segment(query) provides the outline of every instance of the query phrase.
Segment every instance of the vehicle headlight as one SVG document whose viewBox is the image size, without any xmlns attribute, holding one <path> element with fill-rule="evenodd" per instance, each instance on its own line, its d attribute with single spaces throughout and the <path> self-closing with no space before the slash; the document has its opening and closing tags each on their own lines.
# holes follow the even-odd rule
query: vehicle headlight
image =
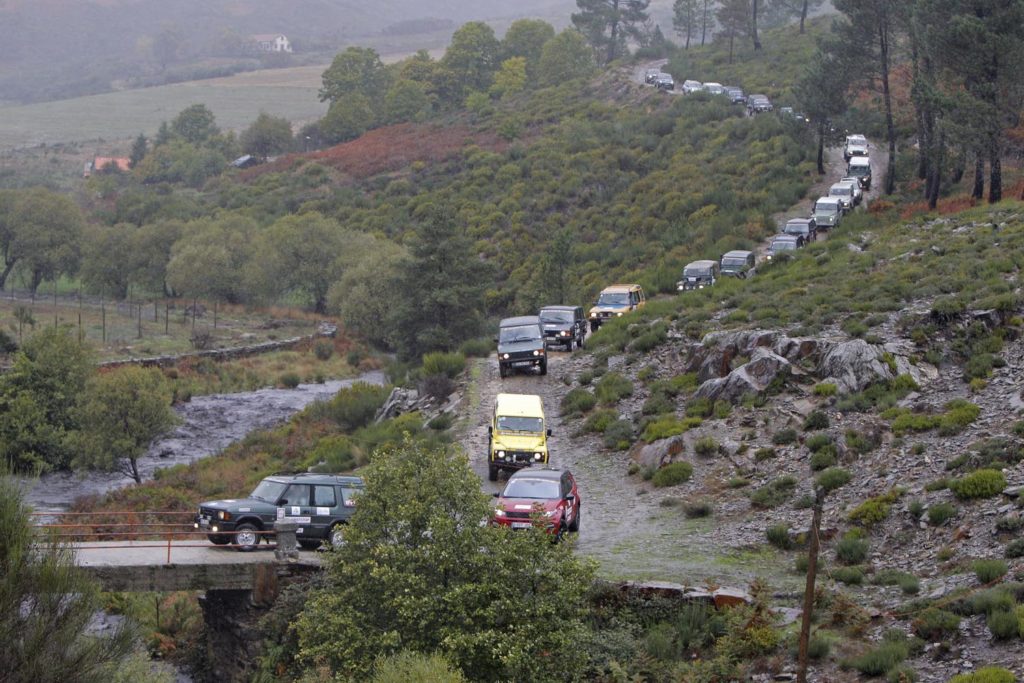
<svg viewBox="0 0 1024 683">
<path fill-rule="evenodd" d="M 678 291 L 682 291 L 684 288 L 684 286 L 680 284 L 681 285 L 677 285 L 677 289 Z"/>
<path fill-rule="evenodd" d="M 535 461 L 539 461 L 542 459 L 543 453 L 537 453 L 534 455 L 534 459 Z"/>
<path fill-rule="evenodd" d="M 193 526 L 194 526 L 194 529 L 198 529 L 199 527 L 199 525 L 197 521 Z"/>
<path fill-rule="evenodd" d="M 545 511 L 544 515 L 549 518 L 553 518 L 559 514 L 559 509 L 554 509 L 556 510 Z"/>
<path fill-rule="evenodd" d="M 544 355 L 544 351 L 543 349 L 533 350 L 533 355 L 535 356 L 539 356 Z"/>
<path fill-rule="evenodd" d="M 215 525 L 211 527 L 211 531 L 217 533 L 219 530 L 218 526 Z"/>
<path fill-rule="evenodd" d="M 617 317 L 621 317 L 623 314 L 622 312 L 618 312 L 617 315 Z"/>
<path fill-rule="evenodd" d="M 499 508 L 495 510 L 495 516 L 498 517 L 504 517 L 506 514 L 505 510 Z"/>
<path fill-rule="evenodd" d="M 507 360 L 510 357 L 508 353 L 506 353 L 502 355 L 502 359 L 503 359 Z"/>
<path fill-rule="evenodd" d="M 506 454 L 505 455 L 505 451 L 501 450 L 500 449 L 497 453 L 498 458 L 500 459 L 504 459 Z"/>
<path fill-rule="evenodd" d="M 569 331 L 565 330 L 564 329 L 561 333 L 561 336 L 569 336 Z"/>
<path fill-rule="evenodd" d="M 700 285 L 698 285 L 699 290 L 704 288 L 704 285 L 702 284 Z"/>
<path fill-rule="evenodd" d="M 229 512 L 225 511 L 219 511 L 217 517 L 221 520 L 229 520 L 231 519 L 231 515 Z"/>
</svg>

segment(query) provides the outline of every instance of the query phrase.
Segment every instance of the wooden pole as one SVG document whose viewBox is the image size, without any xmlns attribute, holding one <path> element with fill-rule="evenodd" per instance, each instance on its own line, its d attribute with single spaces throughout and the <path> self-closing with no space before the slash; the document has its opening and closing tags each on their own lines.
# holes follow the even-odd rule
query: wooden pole
<svg viewBox="0 0 1024 683">
<path fill-rule="evenodd" d="M 142 339 L 143 335 L 142 320 L 142 304 L 141 300 L 138 304 L 137 311 L 138 316 L 137 319 L 138 323 L 137 334 L 137 339 Z"/>
<path fill-rule="evenodd" d="M 58 320 L 57 297 L 57 282 L 55 277 L 53 285 L 54 309 L 54 323 L 55 329 L 58 325 Z"/>
<path fill-rule="evenodd" d="M 192 322 L 191 327 L 193 331 L 195 328 L 197 308 L 197 299 L 194 298 L 193 302 L 192 311 Z"/>
<path fill-rule="evenodd" d="M 218 323 L 218 303 L 215 299 L 214 304 L 214 329 L 217 329 Z"/>
<path fill-rule="evenodd" d="M 102 329 L 102 343 L 106 344 L 106 326 L 105 305 L 105 301 L 101 300 L 101 307 Z"/>
<path fill-rule="evenodd" d="M 153 322 L 156 322 L 155 323 L 159 321 L 158 310 L 158 302 L 154 300 L 153 304 L 154 308 L 154 315 Z"/>
<path fill-rule="evenodd" d="M 78 314 L 78 337 L 80 345 L 84 340 L 84 334 L 82 326 L 82 316 L 80 311 Z"/>
<path fill-rule="evenodd" d="M 808 555 L 808 563 L 800 633 L 799 637 L 797 683 L 807 683 L 809 641 L 813 608 L 819 546 L 819 536 L 824 496 L 819 492 L 815 499 L 812 522 L 810 533 Z"/>
<path fill-rule="evenodd" d="M 165 303 L 165 335 L 169 334 L 169 303 Z"/>
</svg>

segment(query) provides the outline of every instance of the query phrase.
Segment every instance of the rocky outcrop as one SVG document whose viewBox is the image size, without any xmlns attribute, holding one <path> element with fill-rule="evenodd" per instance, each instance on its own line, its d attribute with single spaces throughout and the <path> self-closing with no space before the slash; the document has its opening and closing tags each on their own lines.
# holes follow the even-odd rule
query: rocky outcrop
<svg viewBox="0 0 1024 683">
<path fill-rule="evenodd" d="M 375 416 L 375 422 L 379 422 L 413 412 L 419 412 L 426 422 L 442 414 L 457 415 L 461 403 L 462 392 L 457 390 L 441 402 L 429 395 L 412 388 L 395 387 Z"/>
<path fill-rule="evenodd" d="M 631 458 L 643 468 L 656 469 L 672 460 L 675 455 L 685 451 L 685 435 L 678 435 L 646 444 L 639 441 L 630 454 Z"/>
<path fill-rule="evenodd" d="M 750 361 L 732 371 L 724 378 L 710 379 L 701 384 L 695 393 L 695 397 L 716 400 L 726 400 L 734 403 L 739 401 L 746 395 L 756 395 L 763 392 L 778 379 L 785 379 L 793 373 L 794 368 L 788 360 L 769 349 L 758 348 Z"/>
</svg>

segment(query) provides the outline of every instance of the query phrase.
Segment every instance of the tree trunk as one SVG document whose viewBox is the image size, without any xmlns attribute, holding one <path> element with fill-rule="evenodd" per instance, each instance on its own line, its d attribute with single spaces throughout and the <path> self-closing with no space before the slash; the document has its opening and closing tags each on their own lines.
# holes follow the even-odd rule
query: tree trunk
<svg viewBox="0 0 1024 683">
<path fill-rule="evenodd" d="M 610 28 L 610 42 L 606 62 L 610 64 L 614 59 L 616 54 L 619 23 L 618 17 L 615 17 L 611 23 Z M 618 2 L 615 2 L 615 10 L 617 13 L 618 7 Z"/>
<path fill-rule="evenodd" d="M 703 7 L 702 23 L 701 42 L 702 48 L 705 44 L 707 30 L 708 18 L 708 7 L 710 0 L 704 0 Z"/>
<path fill-rule="evenodd" d="M 1002 200 L 1001 156 L 998 141 L 993 141 L 990 150 L 990 159 L 989 157 L 990 170 L 989 203 L 996 203 Z"/>
<path fill-rule="evenodd" d="M 34 269 L 31 274 L 30 287 L 31 292 L 34 294 L 36 293 L 43 279 L 43 274 L 40 270 Z"/>
<path fill-rule="evenodd" d="M 951 179 L 954 184 L 958 184 L 962 180 L 966 170 L 965 166 L 967 157 L 967 152 L 965 148 L 960 148 L 953 161 L 953 165 Z"/>
<path fill-rule="evenodd" d="M 888 25 L 889 17 L 881 16 L 878 24 L 880 53 L 880 70 L 883 88 L 883 94 L 886 116 L 886 120 L 889 154 L 885 182 L 885 195 L 891 195 L 895 190 L 896 142 L 896 135 L 893 117 L 889 78 L 890 72 L 890 65 Z"/>
<path fill-rule="evenodd" d="M 822 120 L 818 125 L 818 136 L 817 159 L 817 171 L 819 175 L 825 175 L 826 171 L 824 164 L 824 151 L 825 129 L 825 124 Z"/>
<path fill-rule="evenodd" d="M 927 188 L 928 192 L 927 197 L 928 205 L 929 209 L 935 209 L 940 192 L 942 172 L 942 168 L 944 163 L 944 133 L 940 133 L 929 164 Z"/>
<path fill-rule="evenodd" d="M 2 272 L 0 272 L 0 290 L 5 289 L 6 281 L 13 269 L 17 261 L 16 260 L 7 264 L 4 268 Z"/>
<path fill-rule="evenodd" d="M 734 32 L 730 32 L 729 47 L 729 56 L 728 63 L 731 64 L 733 63 L 733 51 L 734 39 L 735 35 Z"/>
<path fill-rule="evenodd" d="M 139 471 L 136 457 L 130 457 L 129 460 L 130 475 L 138 485 L 142 483 L 141 476 Z"/>
<path fill-rule="evenodd" d="M 752 26 L 751 24 L 753 47 L 755 51 L 762 49 L 762 45 L 759 39 L 758 32 L 758 12 L 759 8 L 758 6 L 759 0 L 752 0 Z"/>
<path fill-rule="evenodd" d="M 819 533 L 821 522 L 823 501 L 820 495 L 816 498 L 813 510 L 812 524 L 809 536 L 808 563 L 800 633 L 799 637 L 797 683 L 807 683 L 808 649 L 814 600 L 817 565 L 819 546 Z"/>
<path fill-rule="evenodd" d="M 985 164 L 983 156 L 979 153 L 976 158 L 974 178 L 974 183 L 972 193 L 972 198 L 977 199 L 983 198 L 984 194 L 984 164 Z"/>
<path fill-rule="evenodd" d="M 808 14 L 809 4 L 809 0 L 803 0 L 801 12 L 800 17 L 800 25 L 799 32 L 802 36 L 805 32 L 805 22 Z"/>
</svg>

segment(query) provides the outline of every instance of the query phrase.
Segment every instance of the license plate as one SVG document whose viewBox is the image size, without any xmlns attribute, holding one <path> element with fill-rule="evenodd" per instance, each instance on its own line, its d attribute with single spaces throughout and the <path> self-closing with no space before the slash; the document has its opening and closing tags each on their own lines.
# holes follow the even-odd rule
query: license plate
<svg viewBox="0 0 1024 683">
<path fill-rule="evenodd" d="M 199 519 L 199 523 L 201 527 L 206 527 L 210 526 L 210 520 L 207 518 L 203 517 Z"/>
<path fill-rule="evenodd" d="M 519 362 L 514 362 L 512 365 L 516 367 L 527 366 L 531 366 L 534 362 L 532 361 L 517 361 Z"/>
<path fill-rule="evenodd" d="M 529 522 L 512 522 L 511 528 L 516 529 L 526 529 L 532 527 L 532 524 Z"/>
</svg>

